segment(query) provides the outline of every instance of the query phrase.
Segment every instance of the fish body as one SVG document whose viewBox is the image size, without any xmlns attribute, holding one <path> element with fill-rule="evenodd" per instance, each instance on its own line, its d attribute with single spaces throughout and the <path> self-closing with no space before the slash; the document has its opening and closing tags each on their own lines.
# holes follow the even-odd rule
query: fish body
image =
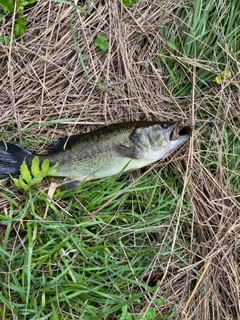
<svg viewBox="0 0 240 320">
<path fill-rule="evenodd" d="M 60 139 L 49 147 L 49 153 L 45 154 L 33 154 L 26 150 L 16 145 L 9 143 L 0 142 L 0 177 L 5 178 L 10 175 L 15 177 L 19 176 L 21 163 L 25 160 L 29 167 L 34 157 L 38 157 L 41 162 L 48 158 L 51 166 L 58 163 L 54 176 L 65 177 L 70 181 L 68 187 L 76 187 L 83 180 L 91 180 L 111 176 L 116 174 L 141 168 L 166 157 L 172 152 L 189 140 L 192 131 L 190 127 L 179 128 L 180 124 L 171 122 L 141 121 L 115 124 L 89 132 Z"/>
</svg>

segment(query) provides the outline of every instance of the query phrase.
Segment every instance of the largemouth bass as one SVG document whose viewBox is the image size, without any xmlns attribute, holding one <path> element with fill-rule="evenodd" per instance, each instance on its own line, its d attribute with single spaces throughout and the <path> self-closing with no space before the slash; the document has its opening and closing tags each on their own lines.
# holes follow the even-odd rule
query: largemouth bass
<svg viewBox="0 0 240 320">
<path fill-rule="evenodd" d="M 125 172 L 141 168 L 161 159 L 165 158 L 175 150 L 189 140 L 192 130 L 189 126 L 184 127 L 180 129 L 180 122 L 137 121 L 110 125 L 90 132 L 60 139 L 49 146 L 47 154 L 34 154 L 15 144 L 0 141 L 0 178 L 15 177 L 20 176 L 20 167 L 25 158 L 29 168 L 34 157 L 38 157 L 41 162 L 48 158 L 51 167 L 58 163 L 54 176 L 65 177 L 67 181 L 67 188 L 73 188 L 80 184 L 81 181 L 97 179 L 114 175 L 121 172 Z"/>
</svg>

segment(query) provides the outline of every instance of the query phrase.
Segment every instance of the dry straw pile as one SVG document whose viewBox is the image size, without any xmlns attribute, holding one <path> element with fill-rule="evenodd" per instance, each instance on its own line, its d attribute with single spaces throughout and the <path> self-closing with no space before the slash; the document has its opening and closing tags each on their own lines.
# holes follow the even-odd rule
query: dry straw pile
<svg viewBox="0 0 240 320">
<path fill-rule="evenodd" d="M 202 105 L 204 95 L 196 99 L 190 95 L 176 99 L 166 88 L 162 70 L 156 67 L 154 60 L 164 46 L 159 35 L 160 28 L 174 19 L 173 11 L 180 4 L 181 0 L 163 2 L 142 0 L 131 8 L 124 8 L 119 1 L 86 1 L 90 6 L 90 15 L 84 14 L 72 6 L 55 2 L 41 0 L 35 5 L 28 8 L 25 13 L 29 22 L 26 33 L 18 42 L 12 39 L 9 46 L 0 45 L 0 122 L 1 134 L 9 141 L 36 140 L 40 135 L 52 140 L 65 135 L 66 130 L 72 134 L 88 131 L 97 126 L 130 120 L 148 119 L 179 120 L 185 123 L 205 122 L 197 115 L 204 111 Z M 201 131 L 196 131 L 188 148 L 170 159 L 172 170 L 177 175 L 182 175 L 183 193 L 178 201 L 179 209 L 175 214 L 178 224 L 182 223 L 181 208 L 184 195 L 188 196 L 191 203 L 192 221 L 187 223 L 181 232 L 186 233 L 192 244 L 180 253 L 188 265 L 182 266 L 170 256 L 165 258 L 168 262 L 163 269 L 161 265 L 145 275 L 145 280 L 149 283 L 162 283 L 161 291 L 155 293 L 161 297 L 161 292 L 166 289 L 169 293 L 169 297 L 164 306 L 157 306 L 159 313 L 170 310 L 175 303 L 175 312 L 181 312 L 181 319 L 240 319 L 239 283 L 240 277 L 239 267 L 240 259 L 240 206 L 228 180 L 230 173 L 226 164 L 222 165 L 224 145 L 224 121 L 230 112 L 239 121 L 239 95 L 226 95 L 224 88 L 220 93 L 213 90 L 210 95 L 218 98 L 219 103 L 216 109 L 216 128 L 205 138 Z M 215 153 L 218 160 L 217 168 L 213 173 L 204 163 L 203 147 L 208 156 L 208 138 L 216 143 Z M 108 51 L 102 51 L 93 44 L 101 31 L 110 45 Z M 238 141 L 240 132 L 230 121 L 230 128 Z M 11 21 L 5 20 L 3 32 L 11 31 Z M 88 5 L 83 1 L 77 4 L 88 11 Z M 173 247 L 178 240 L 177 230 L 173 235 Z M 44 150 L 47 145 L 35 145 L 38 151 Z M 185 101 L 183 106 L 178 105 L 180 100 Z M 194 72 L 188 76 L 194 78 Z"/>
</svg>

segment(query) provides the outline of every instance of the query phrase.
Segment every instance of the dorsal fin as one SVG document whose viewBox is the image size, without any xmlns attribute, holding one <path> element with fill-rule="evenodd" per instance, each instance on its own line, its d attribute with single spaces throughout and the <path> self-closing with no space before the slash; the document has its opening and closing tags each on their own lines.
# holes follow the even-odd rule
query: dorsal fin
<svg viewBox="0 0 240 320">
<path fill-rule="evenodd" d="M 71 148 L 75 143 L 78 139 L 80 135 L 79 134 L 77 135 L 73 135 L 69 137 L 66 136 L 66 137 L 58 139 L 58 140 L 50 144 L 47 149 L 48 153 L 54 153 L 67 150 L 67 149 L 71 149 Z"/>
</svg>

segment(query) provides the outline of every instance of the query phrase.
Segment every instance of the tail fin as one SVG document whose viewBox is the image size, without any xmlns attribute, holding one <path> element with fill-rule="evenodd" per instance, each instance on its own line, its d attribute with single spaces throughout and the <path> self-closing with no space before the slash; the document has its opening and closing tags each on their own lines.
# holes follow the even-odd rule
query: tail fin
<svg viewBox="0 0 240 320">
<path fill-rule="evenodd" d="M 11 144 L 13 143 L 4 143 L 0 140 L 0 178 L 8 178 L 10 174 L 13 177 L 18 177 L 20 173 L 20 167 L 26 157 L 27 158 L 32 153 L 28 151 L 17 145 Z"/>
</svg>

